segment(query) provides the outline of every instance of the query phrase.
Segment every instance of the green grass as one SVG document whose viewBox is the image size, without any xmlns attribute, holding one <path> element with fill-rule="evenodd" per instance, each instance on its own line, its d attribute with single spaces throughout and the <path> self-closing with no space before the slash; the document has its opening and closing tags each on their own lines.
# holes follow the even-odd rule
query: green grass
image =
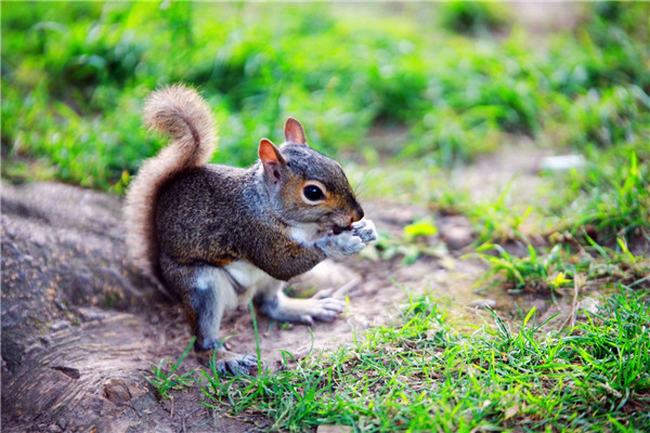
<svg viewBox="0 0 650 433">
<path fill-rule="evenodd" d="M 564 216 L 561 229 L 568 230 L 575 235 L 588 234 L 603 242 L 611 243 L 618 236 L 625 238 L 647 239 L 650 235 L 650 160 L 640 163 L 636 152 L 628 152 L 630 160 L 626 161 L 619 156 L 612 161 L 593 165 L 581 173 L 574 172 L 570 176 L 568 186 L 564 187 L 564 196 L 560 198 L 559 207 L 569 206 L 568 212 L 563 212 Z M 607 156 L 599 153 L 599 159 Z"/>
<path fill-rule="evenodd" d="M 556 245 L 545 255 L 541 255 L 534 246 L 528 244 L 528 256 L 518 257 L 508 252 L 498 244 L 485 243 L 476 250 L 479 257 L 486 262 L 489 268 L 484 277 L 493 278 L 500 274 L 504 277 L 501 283 L 503 287 L 508 289 L 512 292 L 527 289 L 535 291 L 553 291 L 572 283 L 573 274 L 567 275 L 564 263 L 561 257 L 561 245 Z M 492 251 L 497 254 L 488 254 Z"/>
<path fill-rule="evenodd" d="M 602 289 L 618 283 L 630 283 L 641 280 L 650 273 L 650 260 L 645 253 L 635 255 L 622 238 L 618 238 L 614 248 L 603 247 L 587 236 L 588 246 L 583 246 L 574 239 L 555 239 L 559 242 L 550 248 L 537 248 L 528 243 L 527 254 L 517 255 L 508 251 L 499 244 L 486 243 L 477 248 L 475 254 L 489 266 L 482 280 L 489 280 L 512 293 L 530 291 L 545 294 L 563 294 L 576 284 L 587 285 L 591 288 L 598 287 Z M 585 281 L 575 283 L 580 278 Z"/>
<path fill-rule="evenodd" d="M 431 245 L 430 238 L 436 235 L 438 231 L 434 221 L 430 218 L 426 218 L 415 221 L 403 227 L 402 232 L 398 235 L 393 235 L 386 233 L 380 232 L 377 241 L 361 253 L 363 257 L 375 260 L 377 259 L 390 260 L 396 257 L 402 257 L 401 264 L 406 265 L 412 264 L 419 258 L 423 256 L 439 256 L 447 250 L 440 250 L 441 245 Z"/>
<path fill-rule="evenodd" d="M 477 237 L 476 242 L 480 244 L 491 241 L 498 242 L 503 242 L 514 239 L 524 239 L 525 241 L 526 236 L 520 229 L 532 211 L 530 207 L 521 212 L 513 208 L 508 199 L 510 190 L 512 183 L 506 185 L 494 201 L 487 201 L 479 203 L 465 204 L 464 211 L 477 230 Z"/>
<path fill-rule="evenodd" d="M 164 142 L 141 128 L 140 114 L 144 97 L 157 86 L 181 81 L 196 85 L 208 99 L 220 124 L 222 140 L 215 161 L 243 165 L 254 161 L 257 141 L 264 135 L 279 140 L 283 118 L 291 114 L 302 119 L 312 144 L 328 153 L 353 152 L 371 160 L 376 151 L 367 133 L 376 125 L 399 125 L 411 131 L 405 147 L 390 149 L 389 154 L 402 159 L 425 158 L 440 166 L 452 166 L 498 148 L 506 133 L 524 134 L 563 147 L 613 146 L 626 142 L 642 146 L 648 139 L 650 75 L 646 66 L 650 57 L 646 18 L 650 13 L 647 4 L 585 5 L 585 21 L 573 32 L 559 32 L 546 51 L 531 49 L 532 42 L 524 29 L 510 27 L 511 18 L 498 5 L 455 2 L 438 5 L 404 5 L 403 14 L 390 14 L 384 5 L 365 5 L 360 21 L 357 10 L 348 6 L 170 3 L 63 3 L 55 6 L 39 3 L 2 4 L 2 115 L 3 175 L 16 178 L 45 177 L 121 193 L 142 159 L 155 153 Z"/>
<path fill-rule="evenodd" d="M 363 432 L 402 431 L 466 432 L 473 431 L 564 431 L 579 432 L 642 431 L 650 427 L 650 333 L 647 326 L 650 321 L 650 299 L 647 291 L 634 292 L 623 287 L 603 303 L 599 311 L 567 330 L 547 330 L 544 323 L 536 323 L 534 308 L 514 328 L 494 313 L 495 326 L 479 328 L 474 333 L 459 333 L 446 324 L 445 315 L 429 297 L 413 298 L 402 313 L 399 325 L 374 328 L 353 346 L 341 348 L 333 353 L 309 356 L 293 368 L 272 372 L 265 371 L 257 376 L 221 377 L 207 369 L 199 372 L 206 384 L 202 389 L 208 406 L 222 410 L 225 404 L 232 413 L 263 415 L 272 421 L 271 430 L 300 431 L 323 424 L 346 425 Z"/>
<path fill-rule="evenodd" d="M 193 348 L 195 339 L 196 338 L 192 338 L 176 362 L 168 366 L 169 362 L 166 360 L 161 360 L 159 364 L 152 368 L 151 375 L 148 379 L 149 383 L 153 386 L 160 398 L 165 399 L 172 398 L 171 391 L 189 387 L 195 384 L 194 372 L 192 371 L 178 374 L 178 370 L 187 356 Z"/>
</svg>

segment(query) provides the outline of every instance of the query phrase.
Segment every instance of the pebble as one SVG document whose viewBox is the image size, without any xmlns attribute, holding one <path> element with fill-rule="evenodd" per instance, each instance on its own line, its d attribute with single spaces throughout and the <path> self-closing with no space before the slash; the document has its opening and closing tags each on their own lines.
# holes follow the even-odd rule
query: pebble
<svg viewBox="0 0 650 433">
<path fill-rule="evenodd" d="M 592 297 L 584 297 L 579 303 L 577 309 L 579 318 L 585 318 L 589 314 L 595 314 L 598 310 L 600 303 L 598 300 Z"/>
<path fill-rule="evenodd" d="M 451 226 L 441 230 L 441 238 L 447 245 L 450 250 L 456 250 L 461 249 L 468 245 L 472 243 L 473 239 L 473 232 L 471 227 L 463 226 Z"/>
<path fill-rule="evenodd" d="M 348 433 L 352 432 L 352 428 L 348 426 L 338 425 L 321 425 L 317 427 L 316 433 Z"/>
<path fill-rule="evenodd" d="M 582 155 L 576 154 L 570 154 L 568 155 L 562 155 L 552 156 L 546 157 L 541 159 L 540 167 L 542 170 L 555 171 L 565 171 L 570 169 L 583 167 L 586 163 L 585 159 Z"/>
<path fill-rule="evenodd" d="M 99 321 L 105 318 L 107 315 L 106 313 L 100 310 L 92 308 L 80 307 L 76 310 L 83 322 Z"/>
<path fill-rule="evenodd" d="M 491 299 L 485 299 L 483 300 L 477 300 L 470 303 L 470 306 L 474 308 L 482 309 L 486 309 L 490 308 L 493 309 L 496 307 L 497 303 L 495 300 Z"/>
<path fill-rule="evenodd" d="M 110 379 L 104 383 L 104 395 L 107 399 L 115 404 L 123 404 L 127 402 L 131 399 L 131 394 L 127 385 L 125 382 L 119 379 Z"/>
<path fill-rule="evenodd" d="M 51 331 L 55 332 L 70 327 L 70 322 L 67 320 L 58 320 L 60 321 L 53 322 L 50 326 Z"/>
</svg>

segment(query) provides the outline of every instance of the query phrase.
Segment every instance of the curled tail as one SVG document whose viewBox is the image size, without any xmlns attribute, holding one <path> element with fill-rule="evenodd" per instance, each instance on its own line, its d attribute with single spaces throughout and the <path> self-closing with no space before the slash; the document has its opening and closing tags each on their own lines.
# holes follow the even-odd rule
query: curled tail
<svg viewBox="0 0 650 433">
<path fill-rule="evenodd" d="M 156 273 L 158 251 L 157 250 L 155 228 L 155 206 L 159 190 L 167 181 L 182 170 L 207 164 L 216 146 L 217 139 L 213 119 L 209 107 L 196 91 L 180 85 L 175 85 L 155 92 L 147 99 L 144 109 L 144 120 L 148 127 L 170 135 L 173 140 L 171 144 L 161 150 L 158 155 L 144 161 L 137 175 L 130 184 L 126 197 L 124 212 L 127 231 L 127 246 L 130 256 L 138 266 L 152 274 Z"/>
</svg>

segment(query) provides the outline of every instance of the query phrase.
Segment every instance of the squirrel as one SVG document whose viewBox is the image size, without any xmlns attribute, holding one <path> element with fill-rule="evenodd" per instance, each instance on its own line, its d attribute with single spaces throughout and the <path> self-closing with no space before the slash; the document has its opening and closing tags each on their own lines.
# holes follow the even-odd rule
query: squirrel
<svg viewBox="0 0 650 433">
<path fill-rule="evenodd" d="M 129 187 L 124 206 L 128 250 L 136 264 L 159 279 L 166 288 L 183 302 L 195 337 L 195 351 L 217 351 L 217 368 L 222 372 L 249 373 L 258 366 L 254 355 L 243 355 L 227 350 L 218 335 L 223 312 L 255 300 L 263 313 L 275 320 L 311 325 L 316 321 L 333 321 L 343 311 L 344 302 L 337 298 L 316 295 L 308 299 L 291 299 L 283 293 L 286 281 L 309 270 L 326 258 L 339 258 L 357 253 L 377 237 L 374 224 L 367 219 L 340 164 L 308 146 L 303 128 L 297 120 L 289 117 L 284 127 L 285 143 L 277 148 L 267 137 L 260 140 L 258 150 L 259 160 L 246 169 L 208 163 L 217 144 L 216 130 L 209 106 L 195 90 L 177 84 L 151 93 L 145 104 L 144 119 L 147 126 L 171 136 L 172 143 L 144 162 Z"/>
</svg>

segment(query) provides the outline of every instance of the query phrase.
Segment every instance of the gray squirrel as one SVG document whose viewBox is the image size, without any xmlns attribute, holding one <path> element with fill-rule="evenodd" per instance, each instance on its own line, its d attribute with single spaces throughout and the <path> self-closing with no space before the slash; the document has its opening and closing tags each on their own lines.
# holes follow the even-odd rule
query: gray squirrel
<svg viewBox="0 0 650 433">
<path fill-rule="evenodd" d="M 182 299 L 196 339 L 196 351 L 217 350 L 217 369 L 235 374 L 251 372 L 258 363 L 253 355 L 243 355 L 226 350 L 219 338 L 220 324 L 224 311 L 245 304 L 252 299 L 258 302 L 263 313 L 276 320 L 312 325 L 315 320 L 332 321 L 343 311 L 344 301 L 330 297 L 291 299 L 282 292 L 286 281 L 309 270 L 326 258 L 339 258 L 357 253 L 376 237 L 374 223 L 366 219 L 340 164 L 307 146 L 303 128 L 297 120 L 290 118 L 285 123 L 285 143 L 278 148 L 269 139 L 261 138 L 258 149 L 259 161 L 245 169 L 208 163 L 216 146 L 217 136 L 209 107 L 196 91 L 178 84 L 155 92 L 145 102 L 144 113 L 145 123 L 151 128 L 170 135 L 173 141 L 156 156 L 145 161 L 129 188 L 124 209 L 129 253 L 138 265 L 159 278 L 165 287 Z"/>
</svg>

